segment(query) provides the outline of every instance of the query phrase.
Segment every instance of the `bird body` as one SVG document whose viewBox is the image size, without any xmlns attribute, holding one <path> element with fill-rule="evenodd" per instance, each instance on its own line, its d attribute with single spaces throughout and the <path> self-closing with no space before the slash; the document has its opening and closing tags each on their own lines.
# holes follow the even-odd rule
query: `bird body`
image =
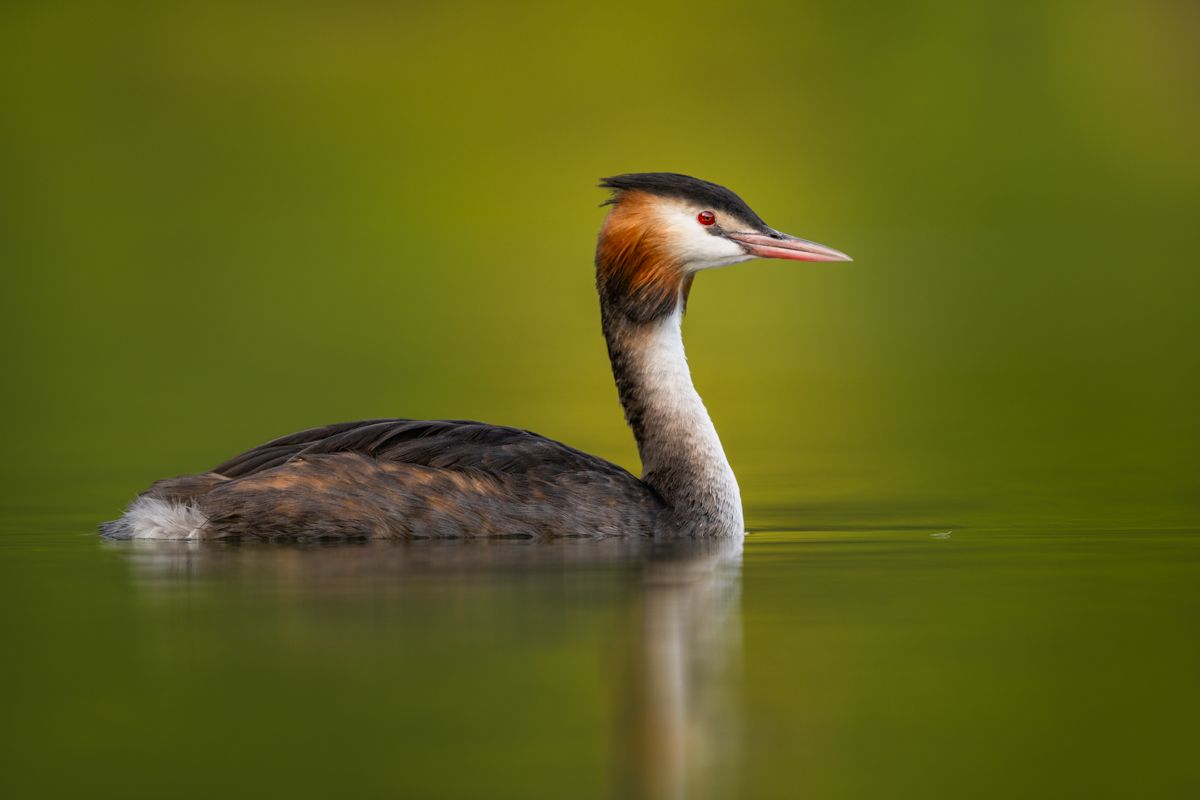
<svg viewBox="0 0 1200 800">
<path fill-rule="evenodd" d="M 615 193 L 597 245 L 596 272 L 603 329 L 621 404 L 636 440 L 644 469 L 641 480 L 616 465 L 528 431 L 467 421 L 373 420 L 332 425 L 285 436 L 245 452 L 206 473 L 158 481 L 139 496 L 120 519 L 103 525 L 104 534 L 114 538 L 191 539 L 230 538 L 425 538 L 605 536 L 741 536 L 744 527 L 739 488 L 713 424 L 691 381 L 682 340 L 681 321 L 696 272 L 760 257 L 818 261 L 849 260 L 839 252 L 772 230 L 728 188 L 673 173 L 641 173 L 608 178 L 601 184 Z"/>
</svg>

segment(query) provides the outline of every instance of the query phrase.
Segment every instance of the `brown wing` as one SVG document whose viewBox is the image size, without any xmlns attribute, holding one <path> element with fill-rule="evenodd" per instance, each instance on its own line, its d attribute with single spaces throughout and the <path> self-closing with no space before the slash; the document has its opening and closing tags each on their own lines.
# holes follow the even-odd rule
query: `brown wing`
<svg viewBox="0 0 1200 800">
<path fill-rule="evenodd" d="M 655 491 L 619 466 L 525 430 L 466 421 L 425 421 L 387 419 L 337 424 L 295 433 L 266 443 L 225 462 L 209 472 L 155 482 L 134 504 L 151 498 L 186 504 L 204 517 L 204 538 L 405 538 L 497 536 L 555 537 L 560 536 L 652 535 L 668 524 L 670 510 Z M 106 527 L 106 534 L 119 538 L 138 536 L 128 515 Z"/>
<path fill-rule="evenodd" d="M 426 421 L 386 419 L 337 424 L 292 434 L 261 445 L 218 466 L 205 477 L 213 484 L 194 498 L 207 518 L 208 535 L 245 537 L 398 538 L 494 536 L 636 535 L 653 533 L 663 521 L 666 506 L 654 491 L 619 466 L 525 430 L 467 421 Z M 163 497 L 179 495 L 178 479 L 158 483 L 151 491 Z"/>
<path fill-rule="evenodd" d="M 214 468 L 212 472 L 228 478 L 240 478 L 279 466 L 298 456 L 311 456 L 339 453 L 355 453 L 384 462 L 416 465 L 449 470 L 474 471 L 548 479 L 572 472 L 593 473 L 608 479 L 640 481 L 617 465 L 529 431 L 471 421 L 442 420 L 377 419 L 330 425 L 299 432 L 273 440 L 243 453 Z"/>
</svg>

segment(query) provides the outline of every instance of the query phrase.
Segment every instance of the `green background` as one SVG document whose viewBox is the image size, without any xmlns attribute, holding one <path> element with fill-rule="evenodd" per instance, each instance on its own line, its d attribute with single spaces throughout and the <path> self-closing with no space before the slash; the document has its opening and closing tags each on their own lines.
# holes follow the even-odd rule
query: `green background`
<svg viewBox="0 0 1200 800">
<path fill-rule="evenodd" d="M 556 796 L 574 779 L 603 795 L 609 760 L 600 732 L 618 713 L 602 654 L 625 634 L 624 606 L 645 600 L 616 572 L 485 580 L 489 590 L 427 585 L 404 594 L 293 595 L 282 563 L 161 595 L 140 584 L 137 552 L 100 547 L 92 531 L 155 477 L 202 470 L 251 445 L 306 426 L 377 416 L 472 418 L 527 427 L 637 469 L 600 339 L 591 263 L 606 174 L 675 170 L 731 186 L 774 227 L 850 252 L 853 264 L 753 263 L 699 277 L 684 328 L 692 369 L 743 487 L 750 537 L 745 559 L 745 794 L 765 797 L 798 785 L 816 796 L 1025 796 L 1174 794 L 1196 741 L 1196 529 L 1200 524 L 1200 224 L 1200 6 L 1178 1 L 689 3 L 5 3 L 0 11 L 0 349 L 4 379 L 0 584 L 10 687 L 23 687 L 6 733 L 4 780 L 28 797 L 46 780 L 108 796 L 152 796 L 190 771 L 194 740 L 225 743 L 185 785 L 201 797 L 231 790 L 436 796 Z M 929 531 L 953 530 L 963 550 L 929 556 Z M 458 745 L 491 765 L 472 773 L 452 757 Z M 386 694 L 397 681 L 426 686 L 417 699 Z M 305 724 L 341 733 L 314 745 Z M 412 755 L 403 774 L 393 771 L 395 747 Z M 541 773 L 526 744 L 555 764 Z"/>
<path fill-rule="evenodd" d="M 153 476 L 205 468 L 235 450 L 300 427 L 368 416 L 469 417 L 529 427 L 637 467 L 607 372 L 590 273 L 602 176 L 625 171 L 676 170 L 730 185 L 774 226 L 851 252 L 853 265 L 754 264 L 701 276 L 686 329 L 695 375 L 751 500 L 778 490 L 794 502 L 960 502 L 999 515 L 1196 520 L 1200 375 L 1197 266 L 1200 112 L 1195 7 L 1180 3 L 704 4 L 672 4 L 103 4 L 7 3 L 3 27 L 3 305 L 7 484 L 74 492 L 69 481 L 127 468 L 133 480 L 111 507 Z"/>
</svg>

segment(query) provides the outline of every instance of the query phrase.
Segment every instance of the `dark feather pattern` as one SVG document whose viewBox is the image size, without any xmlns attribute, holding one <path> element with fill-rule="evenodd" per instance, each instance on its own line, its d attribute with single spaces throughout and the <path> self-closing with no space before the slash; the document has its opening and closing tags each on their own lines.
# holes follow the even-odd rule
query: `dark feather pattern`
<svg viewBox="0 0 1200 800">
<path fill-rule="evenodd" d="M 214 468 L 212 472 L 230 478 L 238 478 L 281 465 L 294 457 L 351 452 L 382 461 L 447 469 L 467 469 L 550 478 L 565 472 L 582 471 L 637 479 L 619 466 L 527 430 L 463 420 L 374 419 L 357 422 L 334 424 L 299 432 L 273 440 L 239 455 Z"/>
<path fill-rule="evenodd" d="M 470 421 L 444 420 L 376 419 L 314 428 L 275 439 L 230 459 L 210 472 L 158 481 L 142 496 L 192 506 L 205 517 L 205 538 L 273 539 L 444 538 L 501 537 L 536 538 L 626 536 L 653 536 L 669 525 L 666 505 L 654 490 L 617 465 L 528 431 Z M 134 534 L 124 519 L 104 526 L 105 534 L 120 539 Z"/>
<path fill-rule="evenodd" d="M 764 234 L 773 231 L 736 193 L 721 185 L 682 174 L 665 172 L 623 174 L 602 179 L 599 185 L 618 193 L 626 191 L 642 191 L 659 196 L 674 197 L 690 200 L 711 210 L 730 213 L 750 224 Z M 619 198 L 611 198 L 606 204 L 614 203 Z"/>
</svg>

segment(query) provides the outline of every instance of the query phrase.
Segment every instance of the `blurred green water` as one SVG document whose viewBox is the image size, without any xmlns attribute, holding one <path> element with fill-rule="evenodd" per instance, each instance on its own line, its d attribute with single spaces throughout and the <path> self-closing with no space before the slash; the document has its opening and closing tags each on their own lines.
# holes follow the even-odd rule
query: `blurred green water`
<svg viewBox="0 0 1200 800">
<path fill-rule="evenodd" d="M 703 558 L 677 563 L 635 557 L 608 544 L 337 547 L 105 544 L 88 535 L 27 528 L 0 538 L 7 654 L 0 667 L 6 691 L 3 784 L 9 797 L 55 797 L 83 792 L 93 797 L 386 797 L 1062 797 L 1184 797 L 1200 785 L 1194 754 L 1200 705 L 1194 682 L 1200 662 L 1194 624 L 1200 609 L 1198 532 L 1142 532 L 880 531 L 754 534 L 740 563 Z"/>
<path fill-rule="evenodd" d="M 97 795 L 150 795 L 186 770 L 189 790 L 392 793 L 552 795 L 581 774 L 596 796 L 621 790 L 622 688 L 640 686 L 636 669 L 614 683 L 603 657 L 651 612 L 638 559 L 485 577 L 477 596 L 434 580 L 409 594 L 350 593 L 333 612 L 280 576 L 282 554 L 215 576 L 202 555 L 196 581 L 146 581 L 138 552 L 102 548 L 89 533 L 151 479 L 210 466 L 235 451 L 303 426 L 372 416 L 468 417 L 529 427 L 637 469 L 634 447 L 620 420 L 600 338 L 590 268 L 603 174 L 671 169 L 730 184 L 774 226 L 847 250 L 857 261 L 828 267 L 760 263 L 701 276 L 686 328 L 692 368 L 743 486 L 751 538 L 733 617 L 745 633 L 734 707 L 744 729 L 730 755 L 745 794 L 768 797 L 791 785 L 819 796 L 1010 794 L 1178 794 L 1186 745 L 1196 744 L 1194 672 L 1195 529 L 1200 526 L 1200 325 L 1196 316 L 1200 113 L 1193 5 L 1157 2 L 594 5 L 232 3 L 180 4 L 6 3 L 0 15 L 0 355 L 5 377 L 0 569 L 11 686 L 24 687 L 7 723 L 4 779 L 29 797 L 37 786 L 91 785 Z"/>
</svg>

